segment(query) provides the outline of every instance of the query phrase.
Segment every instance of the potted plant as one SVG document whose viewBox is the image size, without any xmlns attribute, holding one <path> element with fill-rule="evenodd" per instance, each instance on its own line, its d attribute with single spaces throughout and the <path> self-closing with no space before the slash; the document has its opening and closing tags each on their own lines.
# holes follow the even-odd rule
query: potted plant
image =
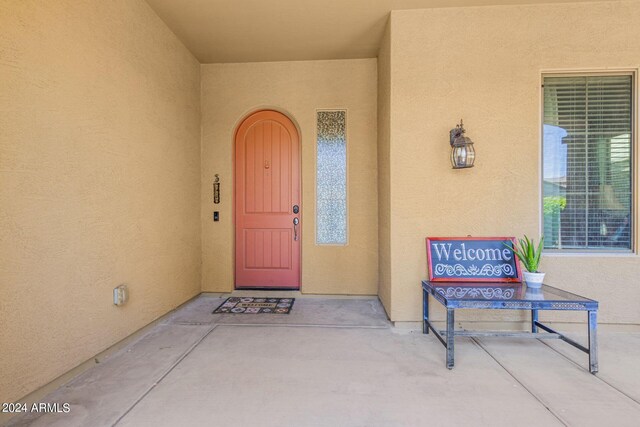
<svg viewBox="0 0 640 427">
<path fill-rule="evenodd" d="M 540 261 L 543 248 L 544 237 L 542 235 L 537 246 L 535 244 L 534 240 L 528 238 L 525 234 L 524 238 L 515 243 L 513 247 L 509 246 L 517 257 L 522 263 L 526 270 L 523 274 L 524 276 L 524 280 L 529 288 L 540 288 L 544 279 L 545 273 L 538 271 Z"/>
</svg>

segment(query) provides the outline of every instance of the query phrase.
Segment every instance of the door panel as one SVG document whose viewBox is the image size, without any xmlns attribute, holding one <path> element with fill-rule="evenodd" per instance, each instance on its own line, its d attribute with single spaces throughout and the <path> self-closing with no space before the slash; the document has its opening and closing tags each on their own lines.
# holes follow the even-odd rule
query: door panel
<svg viewBox="0 0 640 427">
<path fill-rule="evenodd" d="M 300 281 L 300 224 L 294 229 L 293 219 L 301 216 L 293 213 L 292 207 L 300 204 L 299 138 L 296 128 L 286 116 L 274 111 L 262 111 L 253 114 L 243 121 L 237 132 L 235 142 L 235 175 L 236 265 L 235 272 L 236 288 L 253 287 L 299 289 Z"/>
<path fill-rule="evenodd" d="M 292 238 L 291 234 L 289 230 L 274 229 L 252 229 L 245 230 L 244 237 L 245 256 L 246 262 L 245 267 L 248 269 L 278 269 L 283 268 L 287 269 L 291 267 L 291 246 L 289 242 Z"/>
</svg>

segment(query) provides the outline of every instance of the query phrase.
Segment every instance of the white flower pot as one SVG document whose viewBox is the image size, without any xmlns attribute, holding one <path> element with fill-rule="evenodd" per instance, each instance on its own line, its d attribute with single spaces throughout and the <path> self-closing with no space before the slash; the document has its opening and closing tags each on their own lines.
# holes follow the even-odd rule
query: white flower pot
<svg viewBox="0 0 640 427">
<path fill-rule="evenodd" d="M 544 280 L 545 274 L 546 273 L 540 273 L 524 272 L 524 280 L 529 288 L 535 289 L 536 288 L 540 288 L 542 285 Z"/>
</svg>

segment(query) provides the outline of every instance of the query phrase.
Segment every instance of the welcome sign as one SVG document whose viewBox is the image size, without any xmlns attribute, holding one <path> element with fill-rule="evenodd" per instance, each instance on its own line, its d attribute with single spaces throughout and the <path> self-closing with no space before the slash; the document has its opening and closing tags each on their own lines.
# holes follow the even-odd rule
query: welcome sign
<svg viewBox="0 0 640 427">
<path fill-rule="evenodd" d="M 426 239 L 429 276 L 430 281 L 483 282 L 521 282 L 521 273 L 519 263 L 512 250 L 516 240 L 512 237 L 460 237 L 456 238 L 438 237 L 430 237 Z"/>
</svg>

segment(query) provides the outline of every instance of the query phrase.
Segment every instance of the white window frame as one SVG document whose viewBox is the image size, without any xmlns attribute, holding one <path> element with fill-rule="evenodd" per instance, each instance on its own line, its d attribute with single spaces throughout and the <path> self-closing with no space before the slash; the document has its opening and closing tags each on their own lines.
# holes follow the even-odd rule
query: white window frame
<svg viewBox="0 0 640 427">
<path fill-rule="evenodd" d="M 640 210 L 638 204 L 639 197 L 638 192 L 640 185 L 638 170 L 639 161 L 638 128 L 639 119 L 638 114 L 638 68 L 617 68 L 615 69 L 571 70 L 558 69 L 554 70 L 541 70 L 540 74 L 539 119 L 539 177 L 538 181 L 539 187 L 539 231 L 541 236 L 544 232 L 544 192 L 543 187 L 544 165 L 544 77 L 579 77 L 629 75 L 632 81 L 631 130 L 632 135 L 631 142 L 631 225 L 631 248 L 618 250 L 594 249 L 545 249 L 545 255 L 558 256 L 603 257 L 637 257 L 640 244 L 637 226 L 640 222 Z"/>
</svg>

